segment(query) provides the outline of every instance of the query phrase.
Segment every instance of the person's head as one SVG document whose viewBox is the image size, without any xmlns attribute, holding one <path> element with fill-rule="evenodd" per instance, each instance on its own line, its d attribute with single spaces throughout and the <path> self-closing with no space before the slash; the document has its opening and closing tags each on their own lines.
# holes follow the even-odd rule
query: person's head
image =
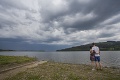
<svg viewBox="0 0 120 80">
<path fill-rule="evenodd" d="M 90 49 L 92 49 L 92 46 L 90 46 Z"/>
<path fill-rule="evenodd" d="M 95 43 L 92 43 L 92 46 L 95 46 Z"/>
</svg>

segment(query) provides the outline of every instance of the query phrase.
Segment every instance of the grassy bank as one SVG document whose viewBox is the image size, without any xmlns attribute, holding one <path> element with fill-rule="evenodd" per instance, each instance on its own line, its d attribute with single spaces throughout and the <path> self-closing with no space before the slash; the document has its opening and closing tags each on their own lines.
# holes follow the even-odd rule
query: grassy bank
<svg viewBox="0 0 120 80">
<path fill-rule="evenodd" d="M 23 72 L 19 72 L 21 73 L 15 75 L 15 76 L 4 79 L 7 80 L 119 80 L 120 78 L 120 69 L 107 68 L 103 68 L 103 69 L 101 72 L 100 70 L 96 71 L 97 70 L 93 71 L 91 70 L 91 66 L 85 65 L 80 65 L 70 64 L 66 64 L 51 62 L 47 62 L 47 63 L 40 65 L 37 67 L 29 69 Z"/>
<path fill-rule="evenodd" d="M 6 56 L 0 55 L 0 67 L 1 69 L 7 67 L 13 66 L 25 63 L 29 62 L 37 60 L 35 59 L 37 58 L 32 58 L 25 56 Z"/>
</svg>

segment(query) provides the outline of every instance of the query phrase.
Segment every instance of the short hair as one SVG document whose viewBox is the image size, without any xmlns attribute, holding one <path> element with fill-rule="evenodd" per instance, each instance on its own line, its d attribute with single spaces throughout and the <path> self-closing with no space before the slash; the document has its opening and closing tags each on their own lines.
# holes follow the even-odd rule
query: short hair
<svg viewBox="0 0 120 80">
<path fill-rule="evenodd" d="M 92 46 L 90 46 L 90 49 L 92 49 Z"/>
<path fill-rule="evenodd" d="M 92 45 L 95 45 L 95 43 L 92 43 Z"/>
</svg>

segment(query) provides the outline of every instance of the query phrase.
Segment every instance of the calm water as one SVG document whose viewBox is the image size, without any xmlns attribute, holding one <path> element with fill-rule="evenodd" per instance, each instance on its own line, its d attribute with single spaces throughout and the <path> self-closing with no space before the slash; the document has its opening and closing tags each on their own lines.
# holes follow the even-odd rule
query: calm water
<svg viewBox="0 0 120 80">
<path fill-rule="evenodd" d="M 36 57 L 40 60 L 43 60 L 52 61 L 66 63 L 81 64 L 90 64 L 89 55 L 89 51 L 79 51 L 77 52 L 0 52 L 0 55 L 7 55 L 22 56 L 26 56 L 26 55 L 30 57 Z M 101 51 L 101 61 L 104 67 L 105 66 L 111 66 L 120 67 L 120 51 Z"/>
</svg>

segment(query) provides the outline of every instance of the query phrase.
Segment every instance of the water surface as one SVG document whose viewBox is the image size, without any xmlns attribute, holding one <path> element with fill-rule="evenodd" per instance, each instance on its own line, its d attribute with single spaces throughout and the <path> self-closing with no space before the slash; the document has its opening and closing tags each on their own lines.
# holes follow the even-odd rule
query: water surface
<svg viewBox="0 0 120 80">
<path fill-rule="evenodd" d="M 89 55 L 90 57 L 89 52 L 90 51 L 74 51 L 66 52 L 68 51 L 64 52 L 36 52 L 30 51 L 32 52 L 23 51 L 25 52 L 21 51 L 10 51 L 8 52 L 0 52 L 0 55 L 4 55 L 17 56 L 23 56 L 36 57 L 40 60 L 43 60 L 52 61 L 66 63 L 81 64 L 90 64 Z M 101 51 L 101 61 L 104 67 L 105 66 L 111 66 L 120 67 L 120 51 Z"/>
</svg>

